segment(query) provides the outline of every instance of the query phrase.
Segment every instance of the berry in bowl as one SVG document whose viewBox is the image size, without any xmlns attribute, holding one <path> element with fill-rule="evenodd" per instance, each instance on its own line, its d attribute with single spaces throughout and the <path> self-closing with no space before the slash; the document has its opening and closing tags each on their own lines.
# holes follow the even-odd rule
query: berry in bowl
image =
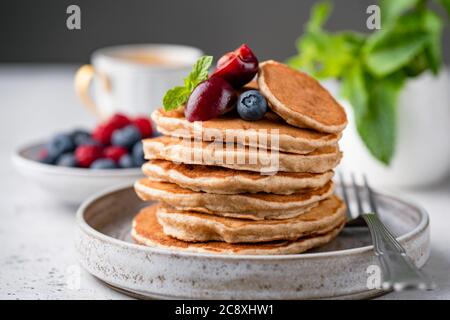
<svg viewBox="0 0 450 320">
<path fill-rule="evenodd" d="M 150 137 L 154 134 L 150 120 L 144 117 L 130 118 L 121 114 L 116 114 L 105 122 L 101 123 L 91 132 L 79 129 L 55 134 L 51 139 L 45 142 L 32 144 L 18 149 L 13 156 L 13 164 L 23 176 L 38 185 L 42 190 L 47 191 L 56 201 L 74 204 L 78 204 L 91 195 L 103 189 L 122 184 L 131 183 L 142 176 L 140 167 L 144 162 L 144 158 L 141 139 Z"/>
</svg>

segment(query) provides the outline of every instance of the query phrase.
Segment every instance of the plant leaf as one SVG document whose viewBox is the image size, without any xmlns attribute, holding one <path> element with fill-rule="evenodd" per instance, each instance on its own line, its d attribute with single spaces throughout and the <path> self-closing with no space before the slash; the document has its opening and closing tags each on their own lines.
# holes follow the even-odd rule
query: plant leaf
<svg viewBox="0 0 450 320">
<path fill-rule="evenodd" d="M 322 29 L 323 26 L 328 19 L 333 9 L 332 3 L 329 1 L 321 1 L 313 6 L 311 10 L 311 16 L 309 21 L 306 26 L 306 30 L 310 32 L 314 32 Z"/>
<path fill-rule="evenodd" d="M 440 17 L 429 9 L 424 12 L 423 22 L 423 26 L 428 36 L 427 42 L 425 50 L 425 54 L 429 63 L 430 68 L 434 74 L 438 73 L 442 64 L 442 44 L 441 39 L 442 37 L 443 23 Z"/>
<path fill-rule="evenodd" d="M 381 18 L 383 24 L 392 22 L 405 12 L 414 8 L 421 0 L 380 0 Z"/>
<path fill-rule="evenodd" d="M 369 94 L 367 90 L 365 76 L 363 69 L 362 70 L 363 66 L 359 63 L 357 63 L 349 69 L 345 75 L 342 80 L 341 95 L 350 101 L 355 113 L 355 118 L 360 118 L 368 113 L 368 104 Z"/>
<path fill-rule="evenodd" d="M 367 66 L 372 73 L 373 74 L 378 77 L 383 77 L 401 68 L 409 62 L 424 46 L 427 40 L 425 34 L 420 34 L 414 38 L 398 37 L 396 38 L 392 37 L 386 42 L 372 50 L 371 50 L 367 56 L 366 61 Z"/>
<path fill-rule="evenodd" d="M 355 65 L 344 75 L 342 85 L 341 94 L 350 101 L 354 114 L 357 130 L 367 148 L 373 156 L 384 164 L 388 165 L 392 159 L 395 151 L 396 133 L 396 107 L 399 94 L 403 86 L 405 75 L 401 72 L 383 79 L 375 79 L 364 71 L 364 66 L 360 63 Z"/>
<path fill-rule="evenodd" d="M 184 79 L 184 83 L 186 88 L 191 92 L 197 85 L 208 78 L 208 72 L 213 60 L 213 56 L 202 56 L 194 65 L 192 70 L 188 77 Z"/>
<path fill-rule="evenodd" d="M 359 114 L 355 117 L 357 130 L 365 144 L 373 156 L 385 164 L 389 166 L 395 151 L 396 141 L 397 105 L 398 97 L 404 83 L 404 74 L 398 74 L 382 79 L 370 79 L 366 85 L 370 89 L 368 103 L 367 112 L 363 114 Z"/>
<path fill-rule="evenodd" d="M 403 16 L 396 20 L 396 22 L 381 30 L 369 36 L 364 49 L 366 65 L 371 73 L 378 77 L 383 77 L 400 69 L 409 63 L 425 46 L 428 40 L 427 37 L 428 35 L 422 26 L 420 14 L 414 12 Z"/>
<path fill-rule="evenodd" d="M 437 0 L 437 1 L 446 11 L 448 16 L 450 17 L 450 0 Z"/>
<path fill-rule="evenodd" d="M 178 86 L 168 90 L 163 99 L 163 103 L 164 109 L 165 111 L 169 111 L 174 110 L 183 105 L 187 102 L 188 98 L 189 98 L 190 92 L 186 87 L 180 86 Z"/>
<path fill-rule="evenodd" d="M 163 105 L 165 111 L 170 111 L 176 109 L 186 103 L 191 93 L 197 85 L 208 78 L 209 69 L 212 63 L 213 57 L 211 56 L 202 56 L 194 65 L 191 72 L 184 80 L 184 86 L 178 86 L 171 89 L 167 91 L 163 99 Z"/>
<path fill-rule="evenodd" d="M 362 37 L 356 33 L 341 33 L 336 35 L 325 32 L 315 32 L 306 34 L 298 40 L 298 46 L 299 54 L 286 62 L 291 66 L 298 69 L 302 69 L 318 78 L 340 77 L 346 68 L 353 63 L 364 41 Z"/>
</svg>

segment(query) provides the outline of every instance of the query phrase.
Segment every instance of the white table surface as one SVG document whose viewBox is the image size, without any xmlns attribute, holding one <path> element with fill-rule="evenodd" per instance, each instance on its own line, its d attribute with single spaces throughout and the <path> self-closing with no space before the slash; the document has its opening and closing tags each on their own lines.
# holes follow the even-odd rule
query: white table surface
<svg viewBox="0 0 450 320">
<path fill-rule="evenodd" d="M 12 166 L 10 157 L 14 149 L 21 144 L 46 137 L 55 132 L 80 126 L 91 128 L 95 121 L 82 107 L 77 99 L 73 90 L 73 75 L 77 66 L 65 65 L 0 65 L 0 264 L 0 299 L 127 299 L 128 297 L 111 290 L 79 267 L 76 260 L 73 242 L 75 226 L 75 215 L 76 207 L 70 207 L 55 203 L 38 189 L 19 176 Z M 414 291 L 388 294 L 380 299 L 450 299 L 450 178 L 440 184 L 423 190 L 401 190 L 401 192 L 427 209 L 431 217 L 432 254 L 429 261 L 425 267 L 425 271 L 434 277 L 439 286 L 437 290 L 430 292 Z M 71 284 L 78 271 L 80 272 L 80 287 L 75 289 Z"/>
</svg>

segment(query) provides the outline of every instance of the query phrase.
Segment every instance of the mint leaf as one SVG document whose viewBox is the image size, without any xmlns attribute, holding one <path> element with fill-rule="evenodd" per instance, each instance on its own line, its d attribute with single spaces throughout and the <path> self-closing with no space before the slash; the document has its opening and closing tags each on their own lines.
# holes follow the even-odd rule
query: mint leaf
<svg viewBox="0 0 450 320">
<path fill-rule="evenodd" d="M 288 59 L 286 63 L 292 67 L 298 69 L 302 69 L 307 72 L 318 78 L 340 77 L 345 70 L 352 64 L 360 49 L 365 40 L 363 36 L 355 32 L 342 32 L 338 34 L 334 34 L 323 30 L 323 26 L 326 22 L 332 10 L 332 4 L 328 1 L 324 1 L 318 3 L 312 7 L 310 20 L 306 26 L 304 35 L 297 40 L 297 48 L 299 53 L 295 56 Z"/>
<path fill-rule="evenodd" d="M 405 66 L 417 55 L 423 50 L 428 41 L 426 32 L 423 27 L 421 13 L 415 12 L 404 15 L 396 20 L 395 23 L 389 25 L 384 29 L 369 36 L 366 45 L 364 49 L 366 65 L 373 75 L 380 77 L 386 76 L 400 69 Z"/>
<path fill-rule="evenodd" d="M 402 36 L 391 36 L 385 41 L 380 42 L 369 51 L 366 60 L 367 66 L 372 73 L 378 77 L 383 77 L 403 67 L 422 50 L 427 40 L 426 35 L 422 33 L 423 34 L 418 34 L 413 38 Z"/>
<path fill-rule="evenodd" d="M 392 76 L 382 79 L 371 78 L 370 76 L 366 77 L 366 88 L 370 88 L 367 103 L 367 108 L 362 108 L 354 107 L 355 117 L 357 130 L 368 149 L 372 155 L 383 163 L 389 165 L 395 152 L 397 124 L 397 103 L 399 94 L 404 84 L 404 76 L 401 72 Z M 358 103 L 355 99 L 353 103 Z"/>
<path fill-rule="evenodd" d="M 189 89 L 191 91 L 200 83 L 208 78 L 208 72 L 213 60 L 213 56 L 203 56 L 195 63 L 191 72 L 184 80 L 185 87 Z"/>
<path fill-rule="evenodd" d="M 195 63 L 190 73 L 184 80 L 184 86 L 178 86 L 171 89 L 167 91 L 163 99 L 163 105 L 165 111 L 170 111 L 178 108 L 185 104 L 188 100 L 191 93 L 197 85 L 208 78 L 208 72 L 213 60 L 213 56 L 203 56 Z"/>
<path fill-rule="evenodd" d="M 430 57 L 428 57 L 425 53 L 425 51 L 424 51 L 415 57 L 402 69 L 408 77 L 416 77 L 429 68 L 430 64 Z"/>
<path fill-rule="evenodd" d="M 441 42 L 443 26 L 443 22 L 439 16 L 430 10 L 426 10 L 424 13 L 423 22 L 423 27 L 427 33 L 427 42 L 425 50 L 425 54 L 429 63 L 430 68 L 434 74 L 437 74 L 442 64 L 442 46 Z"/>
<path fill-rule="evenodd" d="M 171 89 L 166 93 L 163 99 L 163 103 L 164 109 L 165 111 L 169 111 L 174 110 L 183 105 L 186 103 L 189 97 L 190 93 L 185 87 L 179 86 Z"/>
<path fill-rule="evenodd" d="M 394 154 L 396 142 L 397 104 L 398 96 L 404 83 L 396 80 L 390 80 L 384 79 L 381 81 L 373 81 L 373 86 L 371 90 L 368 111 L 368 113 L 362 116 L 356 118 L 356 124 L 359 134 L 374 157 L 378 159 L 386 165 L 390 164 Z"/>
<path fill-rule="evenodd" d="M 428 6 L 429 0 L 380 0 L 382 19 L 382 29 L 368 34 L 359 34 L 355 32 L 343 32 L 331 33 L 323 28 L 330 15 L 333 6 L 328 2 L 322 2 L 312 7 L 310 19 L 305 28 L 305 32 L 296 42 L 298 54 L 286 60 L 288 64 L 297 69 L 301 69 L 318 78 L 336 78 L 342 81 L 341 94 L 349 100 L 353 108 L 358 132 L 371 154 L 385 164 L 389 164 L 395 151 L 396 125 L 396 107 L 399 94 L 408 78 L 415 77 L 428 70 L 436 74 L 442 66 L 442 39 L 443 19 L 436 13 L 435 6 Z M 434 0 L 446 9 L 450 16 L 450 0 Z"/>
<path fill-rule="evenodd" d="M 387 166 L 390 162 L 395 152 L 396 134 L 396 109 L 398 97 L 404 84 L 405 76 L 404 72 L 399 72 L 391 76 L 381 79 L 374 78 L 366 72 L 362 64 L 356 64 L 344 75 L 341 90 L 341 94 L 349 100 L 353 108 L 357 131 L 371 154 Z"/>
<path fill-rule="evenodd" d="M 357 63 L 348 70 L 344 76 L 342 80 L 341 93 L 342 96 L 350 101 L 354 109 L 355 115 L 357 118 L 367 114 L 369 105 L 368 107 L 369 94 L 367 89 L 365 76 L 363 67 L 361 63 Z"/>
<path fill-rule="evenodd" d="M 356 57 L 364 41 L 362 37 L 356 33 L 343 33 L 336 35 L 321 31 L 308 33 L 299 39 L 297 44 L 299 55 L 288 59 L 287 64 L 295 68 L 302 69 L 318 78 L 340 77 L 345 70 L 347 70 L 348 66 L 354 63 L 355 55 Z"/>
<path fill-rule="evenodd" d="M 365 57 L 367 66 L 371 73 L 379 77 L 386 76 L 403 68 L 421 70 L 431 69 L 432 72 L 436 74 L 440 69 L 442 62 L 442 51 L 441 42 L 443 23 L 440 17 L 432 11 L 426 8 L 420 8 L 409 12 L 398 18 L 384 29 L 370 36 L 365 49 Z M 418 63 L 426 68 L 417 68 Z M 412 75 L 419 75 L 415 71 Z"/>
<path fill-rule="evenodd" d="M 327 1 L 323 1 L 314 5 L 311 10 L 311 17 L 309 21 L 306 26 L 306 29 L 310 32 L 321 30 L 323 26 L 328 19 L 330 15 L 333 8 L 331 2 Z"/>
<path fill-rule="evenodd" d="M 414 8 L 421 0 L 380 0 L 381 18 L 383 24 L 392 22 L 405 12 Z"/>
<path fill-rule="evenodd" d="M 437 1 L 446 11 L 449 17 L 450 17 L 450 0 L 437 0 Z"/>
</svg>

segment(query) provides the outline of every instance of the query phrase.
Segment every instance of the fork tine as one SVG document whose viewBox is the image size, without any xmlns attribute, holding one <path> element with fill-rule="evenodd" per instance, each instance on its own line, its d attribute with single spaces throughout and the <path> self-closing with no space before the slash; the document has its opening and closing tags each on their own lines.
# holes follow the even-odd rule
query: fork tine
<svg viewBox="0 0 450 320">
<path fill-rule="evenodd" d="M 374 195 L 372 190 L 370 186 L 369 185 L 368 180 L 366 175 L 363 175 L 364 185 L 365 188 L 368 194 L 369 202 L 371 209 L 371 210 L 373 213 L 377 213 L 377 208 Z"/>
<path fill-rule="evenodd" d="M 356 200 L 357 200 L 358 214 L 361 215 L 365 212 L 363 212 L 362 200 L 360 194 L 359 188 L 356 183 L 355 178 L 355 176 L 352 172 L 351 176 L 353 191 L 354 191 Z"/>
<path fill-rule="evenodd" d="M 341 171 L 338 172 L 340 182 L 340 186 L 342 195 L 344 199 L 344 201 L 346 205 L 346 213 L 348 220 L 354 219 L 353 218 L 353 217 L 350 207 L 349 199 L 347 191 L 345 185 L 343 175 Z"/>
</svg>

